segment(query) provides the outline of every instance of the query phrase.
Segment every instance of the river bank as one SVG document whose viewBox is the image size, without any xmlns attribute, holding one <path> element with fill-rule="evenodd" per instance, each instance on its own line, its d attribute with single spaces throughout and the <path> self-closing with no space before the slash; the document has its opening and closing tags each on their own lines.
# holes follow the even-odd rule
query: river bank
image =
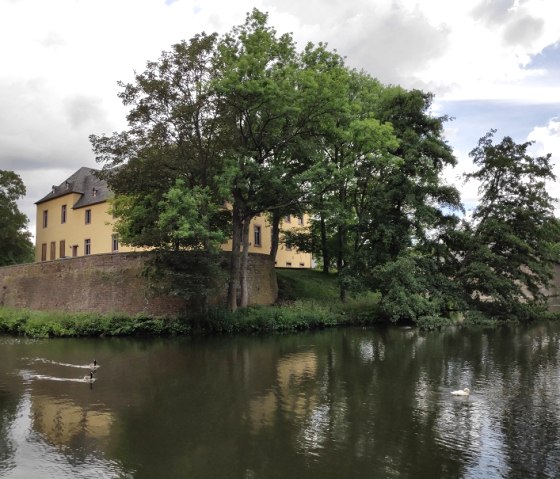
<svg viewBox="0 0 560 479">
<path fill-rule="evenodd" d="M 380 323 L 376 310 L 378 296 L 372 293 L 359 294 L 342 304 L 338 298 L 337 279 L 335 275 L 324 275 L 315 271 L 291 270 L 278 270 L 279 299 L 277 304 L 270 306 L 257 306 L 237 311 L 233 313 L 221 308 L 211 309 L 205 317 L 195 315 L 175 316 L 129 315 L 117 313 L 108 314 L 26 310 L 0 307 L 0 333 L 38 338 L 51 337 L 78 337 L 150 335 L 181 335 L 199 333 L 214 334 L 305 330 L 356 324 L 367 325 Z"/>
<path fill-rule="evenodd" d="M 350 297 L 343 303 L 339 300 L 337 277 L 307 270 L 278 270 L 279 299 L 277 304 L 270 306 L 255 306 L 233 312 L 220 308 L 211 309 L 204 317 L 197 315 L 172 316 L 132 315 L 117 313 L 106 314 L 24 310 L 0 307 L 0 333 L 35 338 L 58 337 L 140 336 L 170 336 L 200 334 L 262 333 L 307 330 L 357 325 L 366 326 L 388 324 L 387 320 L 381 317 L 378 311 L 379 295 L 372 293 L 363 293 Z M 442 328 L 456 323 L 457 319 L 434 317 L 415 324 L 421 329 L 429 330 Z M 496 325 L 495 321 L 472 318 L 466 323 L 487 326 Z M 548 319 L 560 319 L 551 315 Z"/>
</svg>

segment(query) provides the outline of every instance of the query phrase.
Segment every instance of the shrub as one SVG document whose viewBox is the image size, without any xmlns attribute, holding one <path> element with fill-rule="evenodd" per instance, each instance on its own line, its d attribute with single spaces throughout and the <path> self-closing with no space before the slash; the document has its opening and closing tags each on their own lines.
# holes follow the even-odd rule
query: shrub
<svg viewBox="0 0 560 479">
<path fill-rule="evenodd" d="M 424 330 L 430 331 L 437 330 L 448 327 L 456 323 L 453 319 L 440 316 L 430 315 L 424 315 L 426 316 L 421 316 L 416 320 L 416 324 L 419 329 Z"/>
</svg>

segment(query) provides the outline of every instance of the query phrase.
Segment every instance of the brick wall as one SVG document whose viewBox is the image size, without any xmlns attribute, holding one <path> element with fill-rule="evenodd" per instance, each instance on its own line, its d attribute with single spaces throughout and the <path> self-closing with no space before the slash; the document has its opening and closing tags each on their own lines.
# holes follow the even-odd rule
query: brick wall
<svg viewBox="0 0 560 479">
<path fill-rule="evenodd" d="M 158 315 L 173 314 L 189 308 L 184 301 L 176 297 L 154 296 L 149 287 L 148 281 L 142 274 L 148 253 L 119 253 L 95 255 L 0 268 L 0 306 L 40 310 L 100 312 L 98 313 L 119 312 L 130 314 L 144 313 Z M 251 304 L 272 304 L 277 298 L 277 283 L 273 264 L 266 255 L 251 254 L 249 262 L 248 280 Z M 224 284 L 222 292 L 216 296 L 215 303 L 225 302 L 228 285 Z"/>
</svg>

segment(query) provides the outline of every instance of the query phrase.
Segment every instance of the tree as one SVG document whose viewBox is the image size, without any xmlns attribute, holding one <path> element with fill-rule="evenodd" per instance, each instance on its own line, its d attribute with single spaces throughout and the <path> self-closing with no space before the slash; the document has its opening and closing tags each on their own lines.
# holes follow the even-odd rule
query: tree
<svg viewBox="0 0 560 479">
<path fill-rule="evenodd" d="M 223 158 L 220 142 L 221 137 L 215 106 L 215 96 L 210 86 L 215 76 L 213 61 L 218 35 L 207 35 L 203 33 L 173 46 L 171 52 L 163 52 L 158 62 L 148 62 L 146 71 L 135 76 L 135 82 L 128 84 L 119 83 L 124 90 L 118 95 L 130 110 L 127 117 L 129 127 L 126 131 L 107 136 L 90 136 L 98 162 L 104 163 L 103 174 L 115 195 L 113 212 L 117 219 L 116 227 L 123 242 L 133 245 L 175 250 L 184 247 L 209 248 L 212 243 L 205 240 L 211 237 L 209 230 L 203 233 L 201 229 L 216 225 L 220 210 L 227 199 L 227 188 L 222 187 Z M 188 210 L 177 206 L 180 201 L 189 206 L 194 201 L 203 201 L 200 216 L 180 219 L 177 215 Z M 191 232 L 198 231 L 198 237 L 185 233 L 185 224 L 190 223 Z M 187 192 L 198 187 L 198 194 L 194 196 Z"/>
<path fill-rule="evenodd" d="M 129 109 L 127 130 L 110 136 L 90 136 L 98 161 L 105 164 L 102 173 L 115 195 L 111 209 L 116 219 L 116 229 L 122 242 L 130 245 L 153 248 L 157 251 L 151 273 L 157 285 L 169 285 L 172 293 L 193 300 L 205 310 L 207 303 L 207 297 L 218 282 L 216 278 L 222 259 L 217 253 L 219 245 L 225 241 L 230 223 L 224 205 L 229 198 L 229 190 L 224 177 L 223 135 L 216 110 L 216 96 L 211 86 L 215 76 L 214 58 L 218 36 L 201 34 L 172 46 L 171 52 L 163 52 L 158 62 L 148 62 L 146 71 L 135 75 L 134 83 L 120 84 L 123 89 L 119 96 Z M 178 254 L 187 248 L 191 254 Z"/>
<path fill-rule="evenodd" d="M 16 201 L 26 194 L 26 189 L 19 175 L 12 171 L 0 170 L 0 217 L 2 219 L 0 227 L 0 244 L 3 246 L 0 249 L 0 266 L 29 262 L 33 261 L 33 246 L 30 240 L 30 233 L 25 229 L 28 223 L 28 219 L 17 207 Z"/>
<path fill-rule="evenodd" d="M 213 228 L 222 223 L 219 217 L 226 204 L 230 206 L 232 247 L 228 304 L 233 311 L 237 306 L 237 289 L 241 290 L 241 306 L 247 306 L 247 273 L 249 222 L 255 215 L 292 208 L 300 194 L 296 177 L 303 170 L 302 141 L 308 134 L 309 119 L 322 111 L 310 73 L 303 70 L 290 34 L 278 36 L 267 24 L 267 15 L 254 9 L 243 24 L 223 36 L 201 34 L 186 42 L 174 45 L 171 52 L 164 52 L 158 62 L 149 62 L 146 71 L 137 75 L 133 84 L 121 85 L 124 89 L 120 96 L 130 111 L 127 117 L 129 129 L 109 136 L 91 136 L 98 161 L 105 163 L 105 176 L 116 197 L 112 209 L 118 219 L 117 228 L 123 240 L 129 244 L 171 249 L 193 248 L 193 233 L 197 231 L 199 244 L 209 246 Z M 198 216 L 187 213 L 194 199 L 200 207 Z M 197 190 L 196 198 L 188 192 Z"/>
<path fill-rule="evenodd" d="M 215 83 L 219 98 L 219 114 L 223 120 L 224 130 L 231 134 L 226 155 L 230 161 L 232 208 L 232 266 L 229 287 L 228 304 L 231 310 L 237 308 L 236 290 L 239 283 L 241 294 L 240 306 L 247 306 L 247 266 L 249 222 L 255 215 L 268 212 L 277 238 L 279 220 L 285 213 L 300 212 L 308 178 L 307 172 L 313 165 L 314 159 L 312 143 L 319 133 L 322 118 L 336 116 L 336 72 L 341 58 L 326 51 L 324 46 L 308 45 L 304 52 L 299 55 L 290 33 L 278 36 L 273 28 L 267 25 L 267 15 L 253 9 L 242 26 L 233 28 L 220 43 L 218 60 L 220 79 Z"/>
<path fill-rule="evenodd" d="M 471 151 L 470 155 L 478 170 L 465 176 L 469 179 L 477 179 L 480 183 L 480 200 L 472 215 L 472 221 L 464 224 L 459 236 L 460 251 L 458 272 L 456 276 L 466 294 L 464 299 L 469 308 L 495 317 L 527 319 L 537 316 L 546 307 L 546 297 L 543 291 L 552 278 L 552 265 L 560 260 L 560 222 L 554 215 L 554 199 L 548 194 L 545 182 L 555 180 L 551 163 L 551 155 L 535 156 L 528 153 L 531 142 L 517 144 L 510 137 L 506 137 L 498 144 L 493 144 L 494 129 L 479 140 L 478 146 Z"/>
</svg>

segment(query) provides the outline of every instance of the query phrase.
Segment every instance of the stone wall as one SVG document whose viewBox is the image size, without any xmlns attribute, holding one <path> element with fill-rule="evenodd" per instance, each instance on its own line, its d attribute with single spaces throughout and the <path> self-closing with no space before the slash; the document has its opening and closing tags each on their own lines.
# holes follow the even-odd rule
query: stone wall
<svg viewBox="0 0 560 479">
<path fill-rule="evenodd" d="M 174 314 L 188 309 L 186 302 L 176 297 L 155 296 L 149 287 L 148 281 L 142 274 L 149 253 L 119 253 L 95 255 L 0 268 L 0 306 L 41 310 L 108 313 L 117 312 L 132 314 L 143 313 L 157 315 Z M 251 304 L 271 304 L 275 302 L 278 291 L 274 266 L 267 255 L 251 254 L 249 262 L 248 281 Z M 221 294 L 216 295 L 214 303 L 224 302 L 228 284 L 224 284 Z"/>
</svg>

